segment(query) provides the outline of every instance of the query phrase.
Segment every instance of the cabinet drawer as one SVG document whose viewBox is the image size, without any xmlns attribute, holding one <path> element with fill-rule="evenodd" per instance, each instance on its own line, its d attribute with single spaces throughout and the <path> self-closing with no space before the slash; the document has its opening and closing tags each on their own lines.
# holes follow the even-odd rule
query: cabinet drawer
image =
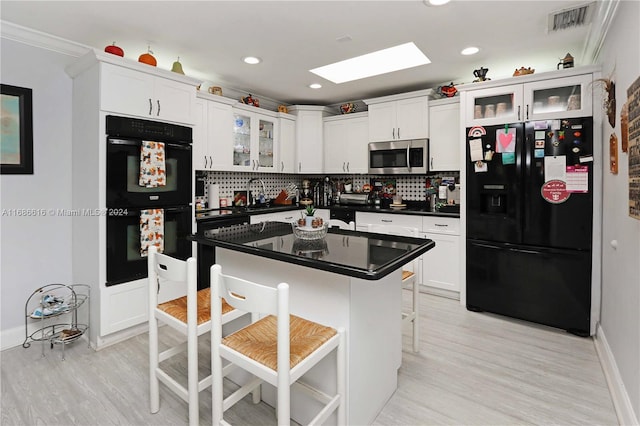
<svg viewBox="0 0 640 426">
<path fill-rule="evenodd" d="M 460 233 L 460 220 L 457 218 L 440 217 L 432 216 L 424 217 L 422 219 L 422 232 L 442 234 L 457 235 L 461 234 Z"/>
<path fill-rule="evenodd" d="M 366 231 L 368 224 L 401 226 L 416 228 L 421 231 L 422 227 L 422 222 L 421 217 L 408 215 L 383 213 L 356 212 L 356 223 L 358 230 Z"/>
</svg>

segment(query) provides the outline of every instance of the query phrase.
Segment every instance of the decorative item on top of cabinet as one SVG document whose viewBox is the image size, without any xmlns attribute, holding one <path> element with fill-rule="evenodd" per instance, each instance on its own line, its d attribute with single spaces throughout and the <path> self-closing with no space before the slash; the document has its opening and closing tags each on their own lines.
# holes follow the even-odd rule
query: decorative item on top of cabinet
<svg viewBox="0 0 640 426">
<path fill-rule="evenodd" d="M 529 67 L 527 68 L 523 67 L 519 68 L 521 69 L 516 69 L 513 74 L 513 76 L 519 76 L 533 74 L 535 71 L 536 70 Z"/>
<path fill-rule="evenodd" d="M 441 97 L 446 98 L 455 96 L 458 91 L 453 82 L 452 81 L 449 85 L 443 86 L 438 86 L 437 91 L 440 95 Z"/>
<path fill-rule="evenodd" d="M 182 68 L 182 64 L 179 62 L 180 58 L 178 57 L 176 61 L 173 63 L 171 71 L 174 72 L 184 75 L 184 72 Z"/>
<path fill-rule="evenodd" d="M 569 68 L 572 68 L 574 65 L 574 60 L 573 56 L 569 53 L 567 53 L 565 57 L 557 64 L 557 69 L 559 70 L 561 65 L 563 69 Z"/>
<path fill-rule="evenodd" d="M 157 65 L 157 61 L 149 47 L 148 46 L 148 51 L 140 55 L 138 59 L 139 62 L 147 64 L 155 67 Z"/>
<path fill-rule="evenodd" d="M 491 80 L 490 78 L 486 78 L 486 74 L 489 72 L 488 68 L 480 67 L 482 68 L 477 69 L 473 71 L 473 75 L 477 78 L 472 82 L 480 82 L 484 81 Z"/>
<path fill-rule="evenodd" d="M 122 57 L 124 56 L 124 52 L 123 49 L 117 46 L 115 40 L 112 45 L 109 45 L 105 47 L 104 51 L 111 54 Z"/>
</svg>

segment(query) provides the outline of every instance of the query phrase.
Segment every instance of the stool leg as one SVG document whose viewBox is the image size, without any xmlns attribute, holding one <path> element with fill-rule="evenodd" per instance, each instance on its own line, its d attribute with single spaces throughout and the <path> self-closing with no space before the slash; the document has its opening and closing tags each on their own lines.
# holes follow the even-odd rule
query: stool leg
<svg viewBox="0 0 640 426">
<path fill-rule="evenodd" d="M 190 324 L 188 328 L 188 341 L 187 345 L 188 367 L 188 394 L 189 426 L 197 426 L 199 423 L 199 408 L 198 375 L 198 339 L 196 325 L 192 325 Z"/>
<path fill-rule="evenodd" d="M 149 320 L 149 344 L 150 388 L 150 409 L 151 413 L 157 413 L 159 410 L 159 382 L 155 372 L 159 364 L 158 347 L 158 321 L 152 313 Z"/>
<path fill-rule="evenodd" d="M 419 350 L 419 285 L 417 281 L 418 280 L 414 280 L 412 286 L 413 284 L 413 292 L 412 311 L 414 316 L 412 321 L 413 335 L 413 351 L 418 354 Z"/>
</svg>

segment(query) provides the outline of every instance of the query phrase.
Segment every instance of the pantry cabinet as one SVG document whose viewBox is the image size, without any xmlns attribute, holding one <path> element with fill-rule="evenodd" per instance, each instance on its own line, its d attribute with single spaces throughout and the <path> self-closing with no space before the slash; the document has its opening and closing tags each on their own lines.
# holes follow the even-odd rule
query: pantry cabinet
<svg viewBox="0 0 640 426">
<path fill-rule="evenodd" d="M 181 82 L 149 74 L 128 68 L 106 63 L 101 67 L 101 106 L 104 111 L 146 118 L 190 124 L 194 124 L 194 116 L 193 112 L 196 93 L 195 86 Z"/>
<path fill-rule="evenodd" d="M 539 76 L 516 77 L 512 80 L 526 79 L 525 83 L 495 86 L 496 83 L 490 82 L 489 87 L 474 89 L 473 87 L 465 88 L 463 94 L 468 100 L 464 113 L 466 126 L 484 126 L 526 121 L 583 117 L 592 115 L 591 88 L 593 78 L 591 73 L 559 77 L 559 71 Z M 480 83 L 481 87 L 485 87 L 487 83 Z"/>
<path fill-rule="evenodd" d="M 429 171 L 433 172 L 440 171 L 460 171 L 460 107 L 459 98 L 449 98 L 440 100 L 430 101 L 429 106 L 429 118 L 430 122 L 429 129 Z"/>
<path fill-rule="evenodd" d="M 323 126 L 323 118 L 330 115 L 330 110 L 326 107 L 301 105 L 294 105 L 289 108 L 290 113 L 296 116 L 296 147 L 295 152 L 296 154 L 295 173 L 324 173 L 324 167 L 323 163 L 324 153 Z"/>
<path fill-rule="evenodd" d="M 278 166 L 278 171 L 281 173 L 295 173 L 295 168 L 296 143 L 295 134 L 296 124 L 295 117 L 283 113 L 279 113 L 279 134 L 276 155 L 276 159 Z"/>
<path fill-rule="evenodd" d="M 432 91 L 426 91 L 412 92 L 403 94 L 363 100 L 368 105 L 369 117 L 369 142 L 375 142 L 397 140 L 423 139 L 428 137 L 428 95 Z"/>
<path fill-rule="evenodd" d="M 368 134 L 369 122 L 367 113 L 352 114 L 332 117 L 328 117 L 324 119 L 324 169 L 325 173 L 367 173 L 368 169 Z"/>
</svg>

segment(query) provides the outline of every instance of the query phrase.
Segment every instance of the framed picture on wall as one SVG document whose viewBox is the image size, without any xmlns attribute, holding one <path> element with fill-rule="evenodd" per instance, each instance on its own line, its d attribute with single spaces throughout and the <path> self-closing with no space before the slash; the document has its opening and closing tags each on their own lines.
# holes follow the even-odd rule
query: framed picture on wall
<svg viewBox="0 0 640 426">
<path fill-rule="evenodd" d="M 32 105 L 32 89 L 1 84 L 0 135 L 0 174 L 33 174 L 33 128 Z"/>
</svg>

